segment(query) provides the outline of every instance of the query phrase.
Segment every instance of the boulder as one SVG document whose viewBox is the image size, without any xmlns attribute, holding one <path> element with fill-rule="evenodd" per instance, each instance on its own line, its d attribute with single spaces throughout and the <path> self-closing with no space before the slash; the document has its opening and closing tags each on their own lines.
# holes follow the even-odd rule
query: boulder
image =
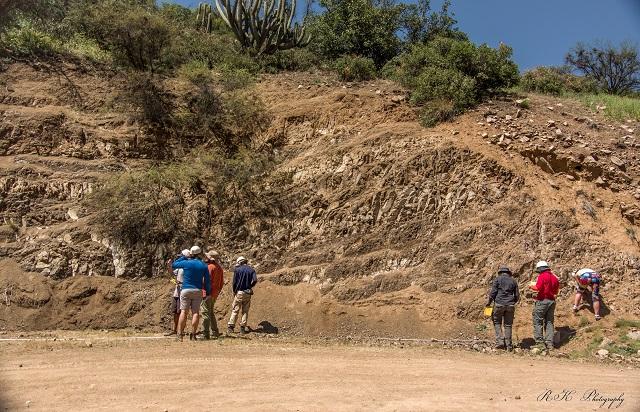
<svg viewBox="0 0 640 412">
<path fill-rule="evenodd" d="M 626 164 L 623 160 L 615 156 L 611 156 L 610 159 L 611 162 L 618 167 L 622 169 L 624 169 L 624 168 Z"/>
<path fill-rule="evenodd" d="M 639 339 L 640 341 L 640 330 L 632 330 L 634 331 L 629 331 L 626 336 L 630 339 L 638 341 Z"/>
</svg>

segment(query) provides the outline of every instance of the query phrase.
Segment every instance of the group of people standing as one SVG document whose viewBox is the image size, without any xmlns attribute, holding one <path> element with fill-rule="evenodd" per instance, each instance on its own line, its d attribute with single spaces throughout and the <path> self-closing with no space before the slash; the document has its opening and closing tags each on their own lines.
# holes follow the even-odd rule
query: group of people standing
<svg viewBox="0 0 640 412">
<path fill-rule="evenodd" d="M 535 292 L 535 302 L 532 315 L 533 319 L 533 330 L 536 346 L 541 350 L 553 351 L 554 325 L 554 319 L 556 304 L 556 300 L 560 287 L 559 279 L 551 270 L 547 261 L 539 261 L 536 265 L 537 278 L 529 283 L 529 288 Z M 494 326 L 496 338 L 496 348 L 500 349 L 513 350 L 512 329 L 515 312 L 515 305 L 521 300 L 517 282 L 513 279 L 511 270 L 507 267 L 501 267 L 498 271 L 498 277 L 494 280 L 485 306 L 492 309 L 491 314 Z M 581 303 L 587 293 L 591 290 L 591 297 L 596 321 L 601 319 L 600 312 L 600 297 L 599 288 L 602 281 L 601 275 L 592 269 L 584 268 L 572 274 L 576 284 L 576 293 L 572 312 L 577 313 L 581 308 Z"/>
<path fill-rule="evenodd" d="M 176 335 L 181 342 L 184 338 L 188 312 L 192 313 L 190 340 L 197 340 L 200 317 L 202 317 L 202 334 L 205 339 L 217 338 L 220 334 L 214 311 L 215 304 L 223 289 L 224 282 L 223 275 L 223 269 L 220 263 L 220 255 L 215 251 L 203 252 L 199 246 L 194 246 L 189 249 L 184 249 L 178 257 L 167 262 L 169 271 L 173 277 L 172 280 L 175 284 L 172 303 L 173 323 L 173 331 L 167 335 Z M 234 296 L 230 318 L 227 325 L 227 331 L 233 334 L 239 313 L 243 312 L 240 322 L 240 331 L 243 335 L 248 332 L 247 324 L 253 288 L 257 283 L 257 276 L 255 271 L 248 263 L 247 259 L 241 256 L 236 259 L 232 283 L 232 289 Z"/>
</svg>

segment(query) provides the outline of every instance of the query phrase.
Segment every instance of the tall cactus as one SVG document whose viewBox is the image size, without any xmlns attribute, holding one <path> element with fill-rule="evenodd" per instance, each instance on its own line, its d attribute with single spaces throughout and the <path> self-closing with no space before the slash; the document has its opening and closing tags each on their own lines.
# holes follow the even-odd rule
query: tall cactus
<svg viewBox="0 0 640 412">
<path fill-rule="evenodd" d="M 212 8 L 210 4 L 204 3 L 200 3 L 198 9 L 197 18 L 197 22 L 200 27 L 204 29 L 207 33 L 211 33 L 212 29 Z"/>
<path fill-rule="evenodd" d="M 223 20 L 227 24 L 241 44 L 258 55 L 265 54 L 271 54 L 278 50 L 282 50 L 306 46 L 310 40 L 310 35 L 306 34 L 304 25 L 293 23 L 296 9 L 296 0 L 291 0 L 291 6 L 287 6 L 286 0 L 215 0 L 218 13 Z M 211 6 L 201 2 L 198 12 L 198 19 L 200 26 L 211 32 Z"/>
</svg>

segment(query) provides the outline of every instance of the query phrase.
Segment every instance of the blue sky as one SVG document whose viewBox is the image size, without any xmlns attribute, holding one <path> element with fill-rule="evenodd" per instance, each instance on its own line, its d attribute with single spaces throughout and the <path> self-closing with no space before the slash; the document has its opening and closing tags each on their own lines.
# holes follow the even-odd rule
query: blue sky
<svg viewBox="0 0 640 412">
<path fill-rule="evenodd" d="M 501 41 L 513 47 L 515 60 L 523 71 L 539 65 L 559 65 L 563 63 L 566 52 L 579 41 L 589 42 L 598 41 L 610 41 L 617 44 L 625 40 L 631 40 L 640 46 L 640 0 L 453 0 L 452 10 L 456 16 L 460 29 L 466 32 L 474 42 L 497 46 Z M 191 7 L 196 7 L 200 0 L 174 0 L 178 3 Z M 432 0 L 433 8 L 438 10 L 442 0 Z"/>
</svg>

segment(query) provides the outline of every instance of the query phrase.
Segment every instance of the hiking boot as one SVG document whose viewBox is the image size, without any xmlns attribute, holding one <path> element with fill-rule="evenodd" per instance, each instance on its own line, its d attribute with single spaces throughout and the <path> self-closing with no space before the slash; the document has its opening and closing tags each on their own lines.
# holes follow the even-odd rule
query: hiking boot
<svg viewBox="0 0 640 412">
<path fill-rule="evenodd" d="M 603 318 L 599 315 L 595 315 L 595 320 L 598 321 L 602 319 Z"/>
<path fill-rule="evenodd" d="M 177 332 L 175 331 L 171 331 L 166 333 L 163 335 L 168 337 L 169 336 L 177 335 Z"/>
<path fill-rule="evenodd" d="M 505 345 L 503 344 L 495 344 L 494 347 L 494 349 L 499 350 L 501 350 L 505 349 Z"/>
<path fill-rule="evenodd" d="M 577 313 L 579 309 L 577 305 L 573 305 L 573 309 L 572 307 L 573 313 Z"/>
<path fill-rule="evenodd" d="M 513 346 L 511 345 L 507 345 L 506 350 L 509 352 L 513 352 Z"/>
<path fill-rule="evenodd" d="M 246 327 L 245 326 L 241 326 L 240 329 L 240 333 L 243 334 L 243 335 L 248 333 L 248 331 Z"/>
<path fill-rule="evenodd" d="M 234 333 L 234 326 L 232 325 L 228 325 L 227 332 L 228 333 Z"/>
</svg>

